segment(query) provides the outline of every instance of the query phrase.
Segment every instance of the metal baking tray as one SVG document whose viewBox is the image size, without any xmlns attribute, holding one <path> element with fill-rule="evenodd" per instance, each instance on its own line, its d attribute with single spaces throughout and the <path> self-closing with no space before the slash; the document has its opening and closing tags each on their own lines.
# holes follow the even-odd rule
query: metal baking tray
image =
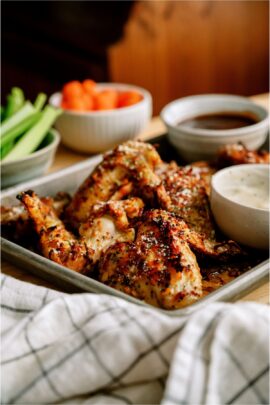
<svg viewBox="0 0 270 405">
<path fill-rule="evenodd" d="M 63 290 L 75 292 L 80 291 L 87 291 L 95 293 L 103 293 L 123 298 L 134 303 L 152 308 L 172 316 L 182 316 L 187 315 L 211 302 L 218 301 L 234 301 L 251 291 L 263 283 L 268 280 L 269 260 L 264 261 L 208 295 L 202 298 L 195 303 L 185 308 L 174 310 L 166 310 L 154 307 L 146 303 L 105 285 L 100 282 L 71 270 L 49 260 L 19 245 L 1 237 L 1 249 L 3 257 L 12 263 L 27 270 L 32 273 L 59 286 Z M 65 191 L 72 194 L 102 159 L 102 155 L 97 155 L 82 162 L 46 176 L 30 181 L 23 183 L 2 192 L 0 204 L 5 206 L 19 204 L 15 197 L 19 192 L 30 189 L 35 190 L 40 196 L 54 195 L 59 191 Z M 178 160 L 177 154 L 168 142 L 165 135 L 152 139 L 150 143 L 156 143 L 160 145 L 159 152 L 164 160 Z"/>
</svg>

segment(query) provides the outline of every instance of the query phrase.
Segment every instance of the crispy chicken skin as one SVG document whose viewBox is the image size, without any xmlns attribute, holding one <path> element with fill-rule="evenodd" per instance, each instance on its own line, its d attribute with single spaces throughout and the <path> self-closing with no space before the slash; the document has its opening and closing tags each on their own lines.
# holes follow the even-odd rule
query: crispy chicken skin
<svg viewBox="0 0 270 405">
<path fill-rule="evenodd" d="M 231 257 L 243 254 L 242 249 L 233 241 L 217 241 L 216 231 L 210 208 L 207 190 L 208 184 L 208 180 L 198 171 L 196 167 L 187 166 L 185 167 L 169 170 L 163 176 L 163 183 L 166 191 L 170 198 L 170 204 L 165 208 L 170 212 L 174 213 L 186 222 L 187 225 L 185 229 L 186 239 L 193 250 L 201 256 L 208 256 L 218 260 L 227 260 Z"/>
<path fill-rule="evenodd" d="M 130 141 L 118 146 L 112 151 L 104 155 L 104 159 L 84 182 L 74 196 L 66 212 L 69 219 L 74 227 L 78 227 L 80 223 L 85 221 L 91 213 L 92 207 L 98 202 L 105 202 L 109 200 L 117 200 L 122 199 L 130 194 L 141 197 L 145 200 L 150 202 L 156 199 L 158 194 L 159 200 L 163 200 L 162 192 L 166 196 L 160 178 L 155 172 L 155 168 L 162 164 L 161 158 L 152 145 L 140 142 Z"/>
<path fill-rule="evenodd" d="M 67 231 L 62 221 L 58 217 L 53 207 L 42 202 L 39 198 L 33 191 L 29 190 L 29 191 L 22 193 L 17 197 L 24 205 L 28 212 L 29 216 L 33 222 L 35 229 L 39 236 L 41 250 L 43 255 L 55 262 L 78 272 L 83 272 L 87 270 L 89 263 L 87 249 L 85 243 L 77 240 L 71 232 Z"/>
<path fill-rule="evenodd" d="M 206 191 L 206 182 L 194 168 L 187 166 L 167 171 L 163 178 L 164 187 L 170 198 L 170 204 L 166 207 L 168 211 L 173 212 L 181 217 L 186 222 L 189 227 L 195 231 L 204 233 L 205 237 L 212 238 L 213 234 L 213 226 L 208 197 Z"/>
<path fill-rule="evenodd" d="M 211 184 L 211 180 L 212 176 L 216 173 L 217 169 L 216 169 L 215 165 L 205 161 L 198 161 L 200 162 L 195 162 L 187 166 L 185 166 L 186 169 L 191 168 L 192 168 L 194 174 L 197 174 L 203 181 L 204 179 L 204 184 L 205 190 L 209 198 L 210 196 Z"/>
<path fill-rule="evenodd" d="M 184 223 L 174 215 L 162 210 L 147 210 L 144 215 L 138 227 L 135 243 L 118 243 L 110 247 L 102 257 L 99 266 L 99 278 L 102 282 L 137 298 L 144 300 L 150 304 L 168 309 L 174 309 L 190 304 L 198 299 L 202 293 L 202 283 L 200 271 L 195 257 L 184 237 L 183 232 Z"/>
<path fill-rule="evenodd" d="M 234 165 L 250 163 L 270 163 L 270 156 L 269 152 L 265 151 L 254 151 L 248 150 L 243 144 L 239 143 L 237 144 L 227 145 L 219 150 L 218 155 L 217 161 L 218 167 L 224 167 Z"/>
</svg>

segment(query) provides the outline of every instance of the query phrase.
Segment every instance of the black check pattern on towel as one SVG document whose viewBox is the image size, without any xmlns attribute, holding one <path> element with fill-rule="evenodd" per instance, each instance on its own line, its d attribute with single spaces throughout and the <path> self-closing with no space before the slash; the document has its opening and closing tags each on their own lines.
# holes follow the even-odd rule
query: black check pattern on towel
<svg viewBox="0 0 270 405">
<path fill-rule="evenodd" d="M 178 318 L 170 317 L 150 308 L 141 307 L 111 296 L 84 293 L 72 295 L 54 292 L 50 290 L 20 282 L 4 275 L 1 282 L 2 341 L 1 365 L 2 369 L 2 403 L 12 404 L 81 403 L 142 404 L 146 403 L 167 405 L 182 404 L 247 404 L 269 404 L 268 324 L 270 312 L 266 306 L 251 303 L 235 304 L 213 304 L 193 314 L 188 318 Z"/>
<path fill-rule="evenodd" d="M 32 344 L 29 334 L 29 327 L 34 317 L 34 316 L 33 312 L 32 315 L 29 320 L 25 326 L 24 330 L 25 334 L 25 340 L 27 343 L 29 348 L 29 352 L 30 352 L 32 356 L 34 356 L 36 360 L 42 374 L 42 377 L 46 380 L 48 387 L 52 390 L 55 395 L 62 399 L 61 394 L 59 394 L 57 387 L 56 387 L 44 368 L 43 364 L 37 350 L 35 349 L 34 344 Z M 48 290 L 46 290 L 41 303 L 41 308 L 42 308 L 46 301 L 47 296 L 48 294 Z"/>
<path fill-rule="evenodd" d="M 29 313 L 33 311 L 31 309 L 19 308 L 14 308 L 10 306 L 3 304 L 1 304 L 1 308 L 7 310 L 17 313 Z"/>
<path fill-rule="evenodd" d="M 240 373 L 242 374 L 246 381 L 246 386 L 244 387 L 227 402 L 229 403 L 227 404 L 234 403 L 236 399 L 240 397 L 243 392 L 247 389 L 252 389 L 257 398 L 257 403 L 260 404 L 267 404 L 266 400 L 261 394 L 259 389 L 257 389 L 256 384 L 255 386 L 256 381 L 269 371 L 269 366 L 268 366 L 263 370 L 259 373 L 259 375 L 254 378 L 250 378 L 250 377 L 244 367 L 239 361 L 236 356 L 231 349 L 231 348 L 223 346 L 223 348 L 226 352 L 230 358 L 232 362 L 234 362 Z"/>
</svg>

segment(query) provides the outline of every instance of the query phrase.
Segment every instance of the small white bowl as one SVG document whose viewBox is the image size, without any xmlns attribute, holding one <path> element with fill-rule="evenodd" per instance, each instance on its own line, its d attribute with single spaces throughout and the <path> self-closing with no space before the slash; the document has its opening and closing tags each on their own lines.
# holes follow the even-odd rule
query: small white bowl
<svg viewBox="0 0 270 405">
<path fill-rule="evenodd" d="M 229 167 L 218 172 L 212 177 L 210 203 L 213 215 L 217 224 L 223 233 L 232 239 L 244 245 L 260 249 L 269 249 L 269 208 L 258 208 L 252 199 L 254 194 L 252 191 L 254 186 L 261 185 L 263 195 L 267 201 L 269 198 L 269 165 L 265 164 L 248 164 Z M 245 198 L 239 198 L 239 190 L 243 190 L 241 184 L 246 184 Z M 266 201 L 262 199 L 260 201 Z"/>
<path fill-rule="evenodd" d="M 44 146 L 35 152 L 23 158 L 12 161 L 2 162 L 0 163 L 1 177 L 1 188 L 9 187 L 21 182 L 25 181 L 41 176 L 46 172 L 53 162 L 56 150 L 60 141 L 60 136 L 56 130 L 51 129 L 43 142 Z"/>
<path fill-rule="evenodd" d="M 174 101 L 165 106 L 161 113 L 161 117 L 168 130 L 170 142 L 174 145 L 183 159 L 189 162 L 204 159 L 210 159 L 214 157 L 218 149 L 223 145 L 241 142 L 249 149 L 255 150 L 262 146 L 265 141 L 268 130 L 268 112 L 262 107 L 254 103 L 245 97 L 226 95 L 211 94 L 209 95 L 200 95 L 182 98 Z M 259 121 L 252 125 L 236 129 L 220 130 L 213 130 L 194 128 L 189 128 L 177 125 L 183 120 L 200 115 L 222 112 L 249 112 L 255 115 Z"/>
<path fill-rule="evenodd" d="M 91 111 L 82 112 L 69 110 L 64 110 L 62 115 L 56 121 L 55 126 L 60 133 L 63 144 L 76 151 L 86 153 L 97 153 L 105 151 L 112 148 L 119 143 L 132 139 L 142 131 L 149 121 L 152 115 L 152 98 L 149 92 L 142 88 L 133 85 L 113 83 L 101 83 L 96 85 L 98 90 L 109 89 L 115 89 L 121 91 L 127 91 L 132 90 L 139 93 L 144 97 L 141 101 L 131 106 L 111 110 Z M 61 106 L 62 93 L 55 93 L 50 97 L 49 102 L 52 106 L 57 107 Z"/>
</svg>

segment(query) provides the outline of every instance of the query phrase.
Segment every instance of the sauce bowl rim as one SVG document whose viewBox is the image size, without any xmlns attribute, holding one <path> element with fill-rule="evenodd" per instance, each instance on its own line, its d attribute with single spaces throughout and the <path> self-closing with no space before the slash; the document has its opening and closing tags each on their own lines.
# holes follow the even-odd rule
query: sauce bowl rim
<svg viewBox="0 0 270 405">
<path fill-rule="evenodd" d="M 198 136 L 207 137 L 205 136 L 213 137 L 247 135 L 258 129 L 267 125 L 269 114 L 266 108 L 254 102 L 248 98 L 243 96 L 234 95 L 228 94 L 216 94 L 205 94 L 189 96 L 177 99 L 172 101 L 165 106 L 161 111 L 160 116 L 165 125 L 169 128 L 174 130 L 174 137 L 180 136 L 184 133 L 191 135 Z M 257 122 L 248 126 L 243 127 L 234 129 L 217 130 L 209 129 L 192 128 L 184 127 L 182 128 L 176 124 L 175 125 L 169 122 L 166 116 L 169 110 L 176 105 L 188 101 L 195 102 L 200 100 L 202 101 L 205 99 L 212 99 L 213 100 L 218 99 L 226 101 L 239 102 L 244 103 L 250 108 L 251 112 L 254 112 L 255 114 L 254 109 L 260 110 L 264 117 Z M 195 116 L 192 112 L 184 119 L 192 118 L 200 113 L 197 112 Z M 220 109 L 216 109 L 216 113 L 220 112 Z M 232 108 L 231 112 L 238 111 Z M 201 114 L 207 114 L 207 111 L 205 111 Z M 215 113 L 212 110 L 211 113 Z"/>
</svg>

